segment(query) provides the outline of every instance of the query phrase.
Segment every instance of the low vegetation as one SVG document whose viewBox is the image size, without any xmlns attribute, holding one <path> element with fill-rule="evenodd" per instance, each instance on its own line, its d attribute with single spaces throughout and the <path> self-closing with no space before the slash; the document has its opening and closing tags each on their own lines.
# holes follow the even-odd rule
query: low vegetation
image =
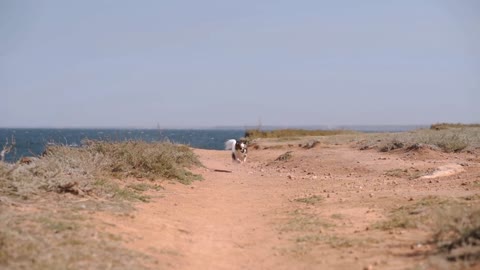
<svg viewBox="0 0 480 270">
<path fill-rule="evenodd" d="M 282 154 L 275 159 L 275 161 L 286 161 L 290 160 L 293 156 L 292 151 L 288 151 L 283 154 Z"/>
<path fill-rule="evenodd" d="M 316 144 L 344 144 L 355 143 L 361 150 L 372 149 L 376 149 L 383 152 L 387 152 L 399 149 L 406 151 L 425 149 L 430 149 L 449 153 L 474 150 L 480 148 L 480 124 L 436 124 L 428 129 L 420 129 L 406 132 L 386 133 L 365 133 L 347 130 L 313 130 L 289 129 L 262 131 L 257 129 L 247 130 L 245 136 L 250 142 L 260 138 L 269 139 L 273 142 L 284 142 L 285 140 L 299 142 L 299 146 L 307 149 L 315 147 Z M 274 147 L 270 145 L 269 148 Z"/>
<path fill-rule="evenodd" d="M 114 179 L 125 179 L 129 177 L 152 180 L 159 179 L 169 179 L 188 184 L 195 180 L 201 179 L 201 175 L 195 175 L 188 170 L 189 167 L 201 165 L 197 158 L 189 148 L 185 146 L 168 143 L 124 142 L 113 143 L 109 142 L 87 141 L 84 147 L 75 148 L 63 146 L 51 146 L 46 149 L 45 155 L 29 164 L 20 164 L 8 165 L 4 163 L 0 164 L 0 179 L 2 179 L 1 193 L 26 197 L 36 194 L 41 190 L 80 195 L 89 194 L 100 196 L 115 190 L 121 192 L 127 187 L 123 187 L 120 180 L 119 188 L 112 188 Z M 103 182 L 110 184 L 98 184 Z"/>
<path fill-rule="evenodd" d="M 452 261 L 473 262 L 480 260 L 480 196 L 476 195 L 457 199 L 428 196 L 415 203 L 398 208 L 391 212 L 388 219 L 384 221 L 374 224 L 374 228 L 383 230 L 406 229 L 416 228 L 417 229 L 425 230 L 431 234 L 431 240 L 425 244 L 435 245 L 436 249 L 435 254 L 439 254 Z"/>
<path fill-rule="evenodd" d="M 299 202 L 304 203 L 310 205 L 314 205 L 322 201 L 323 199 L 323 197 L 319 195 L 313 195 L 311 196 L 302 198 L 298 198 L 294 200 L 297 202 Z"/>
<path fill-rule="evenodd" d="M 434 170 L 435 169 L 431 168 L 424 170 L 417 169 L 411 168 L 395 168 L 397 169 L 392 169 L 385 171 L 384 175 L 392 177 L 403 178 L 409 179 L 410 180 L 419 178 L 423 176 L 431 174 Z"/>
<path fill-rule="evenodd" d="M 361 149 L 366 149 L 375 148 L 383 152 L 387 152 L 398 149 L 403 149 L 407 151 L 425 149 L 437 150 L 449 153 L 454 152 L 458 152 L 480 148 L 480 127 L 473 126 L 464 126 L 457 128 L 423 129 L 408 132 L 384 134 L 373 134 L 363 137 L 359 144 Z"/>
<path fill-rule="evenodd" d="M 258 129 L 250 129 L 245 132 L 245 137 L 249 139 L 264 138 L 280 138 L 291 137 L 314 136 L 330 136 L 344 134 L 351 134 L 358 133 L 353 131 L 347 130 L 317 130 L 295 129 L 281 129 L 265 131 L 262 131 Z"/>
<path fill-rule="evenodd" d="M 438 123 L 430 125 L 430 128 L 436 130 L 448 129 L 457 128 L 463 128 L 480 127 L 480 124 L 471 124 L 453 123 Z"/>
<path fill-rule="evenodd" d="M 154 264 L 153 260 L 141 254 L 122 248 L 120 236 L 109 233 L 106 224 L 100 227 L 91 225 L 92 221 L 89 213 L 100 211 L 108 211 L 114 214 L 128 216 L 133 208 L 129 202 L 146 202 L 151 198 L 145 193 L 149 190 L 162 190 L 161 181 L 166 179 L 187 184 L 202 177 L 192 173 L 187 168 L 201 165 L 194 153 L 186 146 L 169 143 L 150 143 L 133 141 L 116 143 L 95 141 L 86 141 L 82 147 L 49 146 L 41 158 L 31 158 L 27 165 L 20 162 L 14 164 L 0 163 L 0 268 L 17 269 L 148 269 L 145 263 Z"/>
<path fill-rule="evenodd" d="M 147 269 L 146 264 L 154 263 L 152 259 L 122 247 L 121 237 L 95 227 L 91 224 L 92 220 L 82 213 L 74 213 L 61 209 L 54 205 L 48 205 L 51 209 L 42 209 L 42 211 L 20 211 L 2 206 L 0 213 L 0 268 L 13 270 L 18 269 L 108 269 Z"/>
<path fill-rule="evenodd" d="M 323 228 L 327 228 L 333 225 L 321 219 L 317 215 L 303 211 L 299 209 L 297 209 L 289 213 L 288 217 L 283 224 L 278 230 L 282 233 L 305 233 L 318 232 L 322 230 Z"/>
</svg>

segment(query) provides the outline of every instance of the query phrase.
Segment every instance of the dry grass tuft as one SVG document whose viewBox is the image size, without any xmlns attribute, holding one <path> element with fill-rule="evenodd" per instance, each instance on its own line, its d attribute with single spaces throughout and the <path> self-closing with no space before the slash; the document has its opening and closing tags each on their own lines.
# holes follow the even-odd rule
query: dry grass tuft
<svg viewBox="0 0 480 270">
<path fill-rule="evenodd" d="M 396 149 L 400 149 L 404 147 L 404 143 L 403 143 L 399 141 L 394 139 L 394 140 L 388 142 L 384 145 L 380 147 L 379 151 L 382 152 L 388 152 Z"/>
<path fill-rule="evenodd" d="M 474 196 L 456 199 L 450 198 L 444 198 L 429 196 L 413 204 L 401 207 L 391 212 L 388 220 L 374 224 L 375 229 L 390 230 L 400 228 L 416 228 L 425 230 L 431 233 L 431 239 L 428 243 L 437 247 L 437 254 L 441 255 L 449 261 L 472 263 L 480 263 L 480 196 Z"/>
<path fill-rule="evenodd" d="M 418 202 L 400 207 L 392 211 L 389 215 L 387 220 L 374 224 L 374 228 L 384 230 L 390 230 L 398 228 L 418 228 L 422 224 L 432 222 L 432 214 L 437 212 L 444 207 L 455 203 L 455 201 L 434 196 L 428 196 L 418 201 Z"/>
<path fill-rule="evenodd" d="M 453 123 L 435 123 L 437 124 L 432 124 L 430 127 L 430 129 L 436 130 L 440 130 L 456 128 L 463 128 L 476 127 L 480 127 L 480 124 L 471 124 Z"/>
<path fill-rule="evenodd" d="M 288 151 L 283 154 L 282 154 L 275 159 L 275 161 L 287 161 L 289 160 L 293 157 L 292 153 L 294 152 L 290 151 Z"/>
<path fill-rule="evenodd" d="M 144 263 L 152 263 L 152 259 L 144 255 L 123 248 L 119 237 L 97 229 L 90 225 L 90 220 L 83 215 L 64 211 L 54 211 L 50 210 L 20 212 L 13 209 L 3 209 L 0 213 L 0 261 L 0 268 L 13 270 L 20 269 L 141 269 L 147 269 Z"/>
<path fill-rule="evenodd" d="M 197 158 L 188 146 L 178 145 L 166 142 L 160 143 L 149 143 L 138 141 L 125 142 L 121 143 L 97 142 L 94 141 L 89 143 L 87 149 L 96 154 L 98 153 L 109 159 L 103 170 L 117 177 L 128 177 L 147 178 L 152 179 L 161 177 L 169 179 L 174 179 L 186 184 L 190 183 L 194 180 L 198 180 L 200 177 L 192 174 L 185 170 L 186 167 L 197 166 L 201 165 Z"/>
<path fill-rule="evenodd" d="M 297 210 L 291 212 L 288 218 L 284 223 L 278 230 L 283 233 L 288 233 L 288 232 L 292 233 L 319 232 L 323 228 L 327 228 L 333 225 L 319 218 L 316 214 L 307 213 L 297 209 Z"/>
<path fill-rule="evenodd" d="M 457 261 L 480 262 L 480 209 L 479 205 L 480 201 L 477 200 L 475 207 L 460 203 L 448 205 L 443 209 L 436 213 L 436 229 L 432 240 L 437 246 L 440 253 L 444 254 L 449 261 Z"/>
<path fill-rule="evenodd" d="M 0 184 L 0 193 L 27 198 L 41 191 L 45 191 L 61 193 L 69 193 L 77 195 L 86 195 L 93 194 L 98 196 L 113 193 L 121 197 L 131 198 L 136 197 L 141 200 L 146 200 L 140 196 L 134 196 L 131 188 L 118 186 L 112 181 L 112 177 L 123 179 L 129 177 L 154 179 L 171 179 L 186 184 L 190 183 L 195 180 L 200 180 L 202 176 L 191 173 L 187 168 L 201 165 L 198 159 L 188 147 L 169 143 L 121 142 L 116 143 L 108 142 L 89 141 L 84 147 L 74 148 L 63 146 L 52 146 L 47 148 L 45 156 L 28 164 L 10 164 L 0 163 L 0 179 L 4 180 Z M 109 179 L 101 181 L 110 183 L 99 185 L 99 179 Z M 141 190 L 133 189 L 134 193 Z"/>
<path fill-rule="evenodd" d="M 323 201 L 323 197 L 319 195 L 313 195 L 311 196 L 302 198 L 298 198 L 293 201 L 304 203 L 310 205 L 314 205 L 322 201 Z"/>
<path fill-rule="evenodd" d="M 384 134 L 372 134 L 368 136 L 364 136 L 364 139 L 359 144 L 359 149 L 365 149 L 376 148 L 380 151 L 385 152 L 403 148 L 407 151 L 417 150 L 421 148 L 427 148 L 433 150 L 440 150 L 448 153 L 453 152 L 460 152 L 466 150 L 480 148 L 480 127 L 473 126 L 471 127 L 467 127 L 443 129 L 424 129 L 408 132 Z"/>
<path fill-rule="evenodd" d="M 311 149 L 313 148 L 321 142 L 317 140 L 311 140 L 304 145 L 302 147 L 306 149 Z"/>
<path fill-rule="evenodd" d="M 385 171 L 384 175 L 392 177 L 403 178 L 405 178 L 411 180 L 419 178 L 426 175 L 430 174 L 435 170 L 433 169 L 429 169 L 423 170 L 411 168 L 405 168 L 403 169 L 399 168 L 395 168 L 397 169 L 392 169 Z"/>
</svg>

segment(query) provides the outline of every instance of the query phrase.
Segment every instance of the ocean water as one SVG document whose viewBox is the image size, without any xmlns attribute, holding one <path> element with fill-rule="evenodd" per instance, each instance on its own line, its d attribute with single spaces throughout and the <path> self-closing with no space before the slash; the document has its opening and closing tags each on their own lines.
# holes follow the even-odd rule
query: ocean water
<svg viewBox="0 0 480 270">
<path fill-rule="evenodd" d="M 236 129 L 222 130 L 224 129 L 202 130 L 167 130 L 145 129 L 40 129 L 18 128 L 0 128 L 0 151 L 8 138 L 11 142 L 12 135 L 16 142 L 14 149 L 6 155 L 5 160 L 8 162 L 13 162 L 25 156 L 40 156 L 49 144 L 57 144 L 68 145 L 74 147 L 79 147 L 84 139 L 114 141 L 139 140 L 152 142 L 168 140 L 172 142 L 189 145 L 196 148 L 209 149 L 224 149 L 224 142 L 229 139 L 234 139 L 244 137 L 244 130 Z"/>
<path fill-rule="evenodd" d="M 7 162 L 13 162 L 25 156 L 38 156 L 42 154 L 48 144 L 57 144 L 68 145 L 74 147 L 79 147 L 84 139 L 115 141 L 140 140 L 151 142 L 168 140 L 172 142 L 189 145 L 196 148 L 221 150 L 219 149 L 224 149 L 224 142 L 229 139 L 237 139 L 243 137 L 245 133 L 245 129 L 231 127 L 233 128 L 203 129 L 168 129 L 164 130 L 154 129 L 67 129 L 13 128 L 0 128 L 0 151 L 7 139 L 15 138 L 16 144 L 13 150 L 7 154 L 5 158 Z M 411 130 L 424 127 L 425 126 L 310 126 L 299 128 L 312 129 L 347 129 L 368 132 L 398 132 Z M 285 128 L 286 127 L 262 127 L 266 130 L 271 129 Z"/>
</svg>

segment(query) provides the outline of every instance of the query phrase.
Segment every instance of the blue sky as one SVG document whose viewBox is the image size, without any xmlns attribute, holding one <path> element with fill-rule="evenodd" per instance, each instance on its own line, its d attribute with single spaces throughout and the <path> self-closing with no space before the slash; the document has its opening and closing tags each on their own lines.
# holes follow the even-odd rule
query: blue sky
<svg viewBox="0 0 480 270">
<path fill-rule="evenodd" d="M 285 126 L 318 125 L 430 124 L 436 122 L 480 122 L 480 1 L 427 1 L 212 1 L 66 1 L 0 0 L 0 127 L 147 127 L 205 127 L 227 125 L 281 125 Z"/>
</svg>

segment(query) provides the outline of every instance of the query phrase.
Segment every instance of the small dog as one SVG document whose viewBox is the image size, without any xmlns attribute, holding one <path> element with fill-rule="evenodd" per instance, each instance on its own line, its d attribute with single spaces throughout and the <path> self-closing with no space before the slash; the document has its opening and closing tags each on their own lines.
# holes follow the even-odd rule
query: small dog
<svg viewBox="0 0 480 270">
<path fill-rule="evenodd" d="M 232 152 L 232 157 L 233 161 L 236 161 L 240 163 L 245 162 L 246 162 L 248 149 L 247 151 L 247 143 L 244 141 L 236 141 L 235 139 L 231 139 L 225 142 L 225 149 L 227 150 L 231 150 Z M 243 159 L 241 161 L 237 155 L 238 151 L 239 152 L 243 155 Z"/>
</svg>

